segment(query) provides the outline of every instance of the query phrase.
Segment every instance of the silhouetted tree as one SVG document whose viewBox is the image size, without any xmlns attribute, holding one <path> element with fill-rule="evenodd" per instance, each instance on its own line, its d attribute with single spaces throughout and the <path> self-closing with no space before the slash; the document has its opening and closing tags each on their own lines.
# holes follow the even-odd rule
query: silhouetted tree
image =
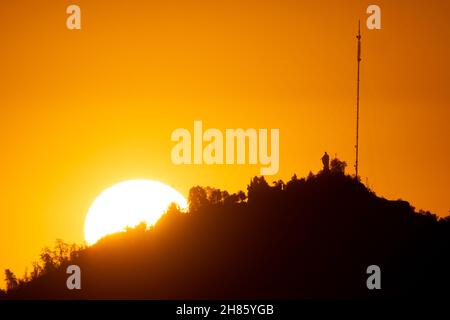
<svg viewBox="0 0 450 320">
<path fill-rule="evenodd" d="M 199 186 L 195 186 L 190 189 L 188 198 L 189 208 L 190 212 L 194 212 L 207 205 L 208 203 L 207 194 L 205 189 Z"/>
<path fill-rule="evenodd" d="M 18 286 L 18 279 L 10 269 L 6 269 L 5 272 L 5 279 L 7 291 L 10 291 L 16 289 Z"/>
<path fill-rule="evenodd" d="M 70 256 L 70 246 L 62 240 L 58 238 L 55 242 L 54 253 L 53 253 L 55 261 L 56 264 L 60 265 L 68 261 Z"/>
<path fill-rule="evenodd" d="M 230 198 L 230 195 L 228 191 L 225 190 L 220 192 L 222 193 L 221 196 L 221 200 L 222 198 L 221 202 L 224 203 L 225 203 L 226 200 L 229 196 Z"/>
<path fill-rule="evenodd" d="M 222 202 L 222 192 L 220 189 L 210 188 L 212 187 L 207 187 L 207 193 L 208 203 L 214 205 L 218 204 Z"/>
<path fill-rule="evenodd" d="M 245 202 L 246 197 L 245 193 L 241 190 L 237 193 L 230 194 L 226 193 L 226 196 L 223 196 L 222 201 L 224 204 L 229 205 L 233 204 L 242 203 L 244 200 Z M 224 192 L 221 194 L 224 195 Z"/>
<path fill-rule="evenodd" d="M 69 246 L 69 260 L 72 261 L 78 258 L 80 253 L 84 248 L 85 250 L 85 246 L 81 245 L 78 245 L 74 243 Z"/>
<path fill-rule="evenodd" d="M 43 270 L 39 262 L 35 261 L 32 264 L 33 269 L 30 275 L 30 280 L 33 280 L 38 278 L 43 272 Z"/>
<path fill-rule="evenodd" d="M 334 158 L 331 162 L 331 173 L 335 174 L 339 174 L 344 175 L 345 173 L 345 169 L 347 165 L 348 164 L 344 161 L 339 160 L 338 158 Z"/>
<path fill-rule="evenodd" d="M 239 199 L 237 194 L 235 193 L 232 194 L 225 197 L 223 203 L 227 205 L 230 205 L 238 203 Z"/>
<path fill-rule="evenodd" d="M 42 268 L 45 273 L 55 270 L 58 265 L 53 251 L 47 247 L 44 247 L 40 255 L 40 259 L 42 264 Z"/>
<path fill-rule="evenodd" d="M 241 190 L 239 190 L 239 192 L 237 194 L 238 202 L 242 203 L 243 202 L 247 199 L 247 197 L 245 193 Z"/>
<path fill-rule="evenodd" d="M 251 179 L 250 183 L 247 188 L 248 192 L 248 198 L 250 202 L 254 199 L 258 198 L 259 195 L 264 196 L 270 189 L 270 187 L 264 177 L 265 176 L 261 176 L 259 177 L 255 176 L 255 177 Z"/>
</svg>

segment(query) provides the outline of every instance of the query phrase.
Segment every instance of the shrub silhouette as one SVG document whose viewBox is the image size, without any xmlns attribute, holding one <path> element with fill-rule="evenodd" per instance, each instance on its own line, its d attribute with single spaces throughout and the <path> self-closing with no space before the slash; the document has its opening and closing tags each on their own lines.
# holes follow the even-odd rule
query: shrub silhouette
<svg viewBox="0 0 450 320">
<path fill-rule="evenodd" d="M 448 254 L 450 247 L 450 218 L 439 219 L 429 212 L 417 212 L 404 200 L 391 201 L 378 197 L 355 178 L 344 175 L 344 162 L 337 162 L 328 173 L 312 174 L 300 179 L 295 175 L 286 183 L 278 181 L 271 187 L 263 177 L 254 177 L 248 186 L 248 202 L 243 191 L 232 195 L 218 189 L 195 186 L 189 194 L 189 212 L 183 212 L 175 205 L 171 205 L 155 226 L 141 225 L 123 232 L 107 236 L 91 247 L 71 247 L 58 242 L 53 250 L 44 249 L 40 262 L 34 265 L 29 281 L 15 284 L 10 274 L 7 299 L 81 299 L 237 299 L 358 298 L 439 297 L 446 296 L 450 283 Z M 82 290 L 66 290 L 66 265 L 73 263 L 79 265 L 82 271 Z M 369 291 L 366 286 L 366 268 L 373 263 L 381 267 L 382 290 Z"/>
<path fill-rule="evenodd" d="M 331 170 L 330 170 L 332 174 L 345 174 L 345 169 L 347 165 L 348 164 L 344 161 L 339 160 L 338 158 L 334 158 L 331 162 L 330 164 L 331 166 Z"/>
</svg>

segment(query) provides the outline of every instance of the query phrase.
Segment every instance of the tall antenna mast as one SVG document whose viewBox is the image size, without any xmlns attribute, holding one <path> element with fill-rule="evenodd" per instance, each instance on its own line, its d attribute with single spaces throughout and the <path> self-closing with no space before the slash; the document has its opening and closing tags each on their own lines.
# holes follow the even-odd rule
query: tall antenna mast
<svg viewBox="0 0 450 320">
<path fill-rule="evenodd" d="M 358 162 L 359 140 L 359 102 L 360 80 L 360 73 L 361 51 L 361 39 L 360 26 L 360 22 L 358 19 L 358 28 L 357 41 L 358 39 L 357 48 L 357 87 L 356 108 L 356 142 L 355 149 L 356 153 L 355 170 L 355 175 L 358 180 Z"/>
</svg>

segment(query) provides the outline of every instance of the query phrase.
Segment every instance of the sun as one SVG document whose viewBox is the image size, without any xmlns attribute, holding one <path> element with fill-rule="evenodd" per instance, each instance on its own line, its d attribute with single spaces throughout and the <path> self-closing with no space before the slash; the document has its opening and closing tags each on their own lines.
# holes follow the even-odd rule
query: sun
<svg viewBox="0 0 450 320">
<path fill-rule="evenodd" d="M 160 182 L 149 180 L 140 179 L 138 180 L 130 180 L 118 183 L 104 190 L 95 200 L 90 207 L 86 216 L 84 229 L 85 239 L 88 244 L 94 244 L 101 238 L 109 234 L 121 231 L 127 226 L 133 227 L 144 221 L 149 225 L 155 224 L 171 203 L 176 203 L 182 209 L 187 208 L 187 201 L 180 193 L 171 187 Z"/>
</svg>

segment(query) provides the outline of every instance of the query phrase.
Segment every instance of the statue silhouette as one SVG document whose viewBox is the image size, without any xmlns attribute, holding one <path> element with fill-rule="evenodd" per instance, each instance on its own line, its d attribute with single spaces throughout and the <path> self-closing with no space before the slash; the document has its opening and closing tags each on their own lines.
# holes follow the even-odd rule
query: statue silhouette
<svg viewBox="0 0 450 320">
<path fill-rule="evenodd" d="M 326 151 L 321 159 L 323 164 L 323 170 L 324 172 L 328 172 L 329 170 L 329 156 Z"/>
</svg>

